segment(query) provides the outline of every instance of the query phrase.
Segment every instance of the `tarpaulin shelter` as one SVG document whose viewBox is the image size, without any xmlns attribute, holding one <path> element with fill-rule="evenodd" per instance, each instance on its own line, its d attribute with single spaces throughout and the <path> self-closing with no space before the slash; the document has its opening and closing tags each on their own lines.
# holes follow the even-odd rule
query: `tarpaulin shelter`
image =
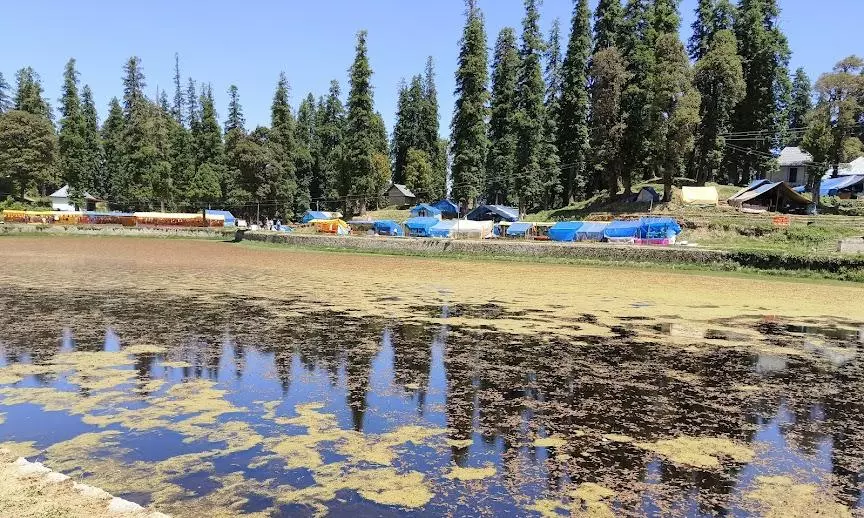
<svg viewBox="0 0 864 518">
<path fill-rule="evenodd" d="M 787 184 L 783 182 L 777 182 L 757 181 L 728 200 L 729 205 L 741 208 L 763 208 L 769 211 L 784 212 L 805 212 L 810 202 L 808 198 L 796 192 Z"/>
<path fill-rule="evenodd" d="M 430 229 L 441 221 L 440 219 L 429 217 L 417 217 L 408 219 L 404 224 L 408 231 L 409 235 L 416 237 L 430 237 Z"/>
<path fill-rule="evenodd" d="M 845 193 L 859 193 L 864 191 L 864 175 L 849 175 L 847 176 L 841 176 L 834 178 L 823 179 L 820 184 L 820 196 L 839 196 Z M 805 192 L 805 187 L 801 186 L 794 191 L 801 193 Z"/>
<path fill-rule="evenodd" d="M 453 230 L 459 221 L 459 220 L 452 219 L 450 220 L 444 220 L 440 221 L 429 230 L 430 237 L 442 238 L 446 238 L 453 237 Z"/>
<path fill-rule="evenodd" d="M 492 221 L 475 221 L 464 219 L 457 219 L 451 230 L 451 237 L 458 238 L 465 238 L 484 239 L 492 236 L 494 224 Z"/>
<path fill-rule="evenodd" d="M 640 220 L 641 228 L 640 226 L 639 238 L 645 242 L 651 244 L 674 244 L 676 237 L 681 231 L 681 227 L 675 219 L 669 218 L 653 218 L 647 217 Z"/>
<path fill-rule="evenodd" d="M 375 222 L 374 220 L 366 219 L 361 219 L 355 218 L 347 222 L 352 232 L 359 234 L 366 233 L 374 230 Z"/>
<path fill-rule="evenodd" d="M 441 210 L 429 204 L 422 203 L 410 209 L 410 214 L 412 218 L 417 217 L 430 217 L 438 219 L 441 219 Z"/>
<path fill-rule="evenodd" d="M 528 237 L 530 233 L 535 227 L 535 223 L 529 222 L 514 222 L 507 228 L 506 235 L 508 237 Z"/>
<path fill-rule="evenodd" d="M 627 221 L 615 220 L 608 224 L 604 232 L 604 238 L 611 242 L 634 242 L 639 238 L 641 229 L 641 222 L 638 220 Z"/>
<path fill-rule="evenodd" d="M 575 221 L 570 221 L 568 222 L 558 222 L 549 230 L 548 235 L 552 241 L 565 242 L 575 241 L 577 232 L 583 225 L 583 222 Z"/>
<path fill-rule="evenodd" d="M 492 221 L 497 222 L 502 221 L 516 222 L 519 218 L 519 212 L 516 208 L 499 205 L 481 205 L 467 214 L 466 219 L 474 221 Z"/>
<path fill-rule="evenodd" d="M 642 187 L 636 197 L 635 201 L 641 203 L 656 203 L 660 201 L 660 196 L 654 188 L 650 186 Z"/>
<path fill-rule="evenodd" d="M 234 215 L 230 212 L 225 210 L 214 210 L 208 209 L 204 212 L 208 218 L 212 215 L 215 216 L 224 216 L 224 227 L 232 227 L 236 226 L 236 219 Z"/>
<path fill-rule="evenodd" d="M 682 189 L 682 200 L 684 204 L 695 205 L 718 205 L 719 201 L 719 192 L 715 186 L 696 187 L 690 186 L 684 186 Z"/>
<path fill-rule="evenodd" d="M 575 238 L 578 241 L 603 241 L 605 231 L 609 224 L 606 222 L 586 222 L 578 228 Z"/>
<path fill-rule="evenodd" d="M 391 236 L 404 236 L 404 231 L 401 225 L 391 220 L 374 221 L 374 230 L 376 234 Z"/>
<path fill-rule="evenodd" d="M 342 217 L 342 214 L 338 212 L 333 212 L 319 211 L 307 210 L 304 214 L 301 220 L 302 223 L 306 224 L 310 223 L 314 220 L 325 220 L 338 219 Z"/>
<path fill-rule="evenodd" d="M 442 199 L 432 204 L 432 206 L 441 211 L 442 218 L 458 218 L 460 211 L 459 206 L 455 203 L 451 201 L 446 199 Z"/>
<path fill-rule="evenodd" d="M 340 219 L 329 219 L 325 220 L 311 220 L 309 223 L 313 225 L 318 232 L 331 234 L 344 235 L 348 235 L 350 231 L 348 224 L 344 221 Z"/>
</svg>

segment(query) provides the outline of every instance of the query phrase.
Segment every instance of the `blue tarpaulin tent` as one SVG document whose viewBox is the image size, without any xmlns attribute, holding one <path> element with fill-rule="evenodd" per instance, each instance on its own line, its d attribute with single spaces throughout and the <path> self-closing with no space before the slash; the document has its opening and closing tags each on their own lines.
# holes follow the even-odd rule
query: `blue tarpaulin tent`
<svg viewBox="0 0 864 518">
<path fill-rule="evenodd" d="M 453 230 L 459 222 L 459 220 L 452 219 L 454 220 L 444 220 L 440 221 L 429 230 L 430 237 L 443 238 L 453 237 Z"/>
<path fill-rule="evenodd" d="M 608 240 L 625 240 L 638 238 L 641 230 L 641 224 L 639 220 L 629 221 L 623 221 L 617 220 L 611 222 L 604 231 L 604 237 Z"/>
<path fill-rule="evenodd" d="M 530 222 L 514 222 L 507 228 L 506 235 L 512 237 L 525 237 L 530 230 L 534 228 L 535 224 Z"/>
<path fill-rule="evenodd" d="M 519 218 L 519 212 L 516 208 L 499 205 L 481 205 L 470 212 L 465 219 L 476 221 L 493 221 L 497 222 L 501 221 L 516 222 Z"/>
<path fill-rule="evenodd" d="M 236 219 L 231 212 L 224 210 L 215 210 L 207 209 L 205 214 L 209 216 L 211 215 L 218 216 L 224 216 L 224 226 L 229 227 L 236 226 Z"/>
<path fill-rule="evenodd" d="M 820 196 L 838 196 L 841 191 L 855 191 L 860 192 L 864 186 L 864 175 L 849 175 L 825 179 L 820 183 Z M 806 192 L 806 186 L 800 186 L 793 189 L 797 192 L 802 193 Z"/>
<path fill-rule="evenodd" d="M 608 222 L 586 222 L 578 228 L 575 237 L 577 241 L 602 241 L 604 237 L 604 233 L 608 225 Z"/>
<path fill-rule="evenodd" d="M 455 203 L 449 200 L 443 199 L 435 202 L 432 206 L 441 211 L 442 215 L 454 217 L 458 217 L 459 213 L 459 206 Z"/>
<path fill-rule="evenodd" d="M 416 237 L 430 237 L 430 229 L 441 221 L 437 218 L 425 217 L 409 218 L 404 224 L 408 231 L 409 235 Z"/>
<path fill-rule="evenodd" d="M 412 218 L 421 217 L 433 217 L 439 219 L 442 211 L 430 205 L 422 203 L 410 209 L 410 214 Z"/>
<path fill-rule="evenodd" d="M 302 216 L 301 222 L 305 224 L 313 220 L 328 220 L 332 218 L 331 213 L 322 211 L 317 211 L 307 210 L 303 217 Z"/>
<path fill-rule="evenodd" d="M 671 238 L 678 235 L 681 231 L 681 228 L 675 219 L 669 218 L 642 218 L 640 221 L 641 226 L 639 232 L 640 239 L 656 239 Z"/>
<path fill-rule="evenodd" d="M 404 236 L 404 231 L 400 225 L 394 221 L 390 220 L 374 221 L 374 230 L 376 234 L 391 236 Z"/>
<path fill-rule="evenodd" d="M 549 230 L 548 235 L 551 241 L 567 242 L 576 240 L 577 231 L 583 226 L 583 222 L 575 221 L 570 221 L 568 222 L 561 222 L 557 223 Z"/>
</svg>

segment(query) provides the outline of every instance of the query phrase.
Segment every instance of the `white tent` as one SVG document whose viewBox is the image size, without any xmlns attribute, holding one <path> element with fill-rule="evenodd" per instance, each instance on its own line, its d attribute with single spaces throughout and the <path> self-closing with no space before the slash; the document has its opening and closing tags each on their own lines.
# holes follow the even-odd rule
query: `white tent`
<svg viewBox="0 0 864 518">
<path fill-rule="evenodd" d="M 682 189 L 682 198 L 684 204 L 699 205 L 718 205 L 719 201 L 719 194 L 715 186 L 698 187 L 684 186 Z"/>
</svg>

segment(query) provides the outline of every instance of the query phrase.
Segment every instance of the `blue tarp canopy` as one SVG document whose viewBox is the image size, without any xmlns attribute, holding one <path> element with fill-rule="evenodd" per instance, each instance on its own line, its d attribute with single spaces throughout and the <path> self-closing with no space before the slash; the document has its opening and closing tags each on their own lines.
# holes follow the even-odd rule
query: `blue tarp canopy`
<svg viewBox="0 0 864 518">
<path fill-rule="evenodd" d="M 623 221 L 618 220 L 610 222 L 604 231 L 604 237 L 608 239 L 623 238 L 634 238 L 639 237 L 641 227 L 641 223 L 637 220 L 631 221 Z"/>
<path fill-rule="evenodd" d="M 643 218 L 639 221 L 641 225 L 640 230 L 639 237 L 643 239 L 654 238 L 667 238 L 675 236 L 681 232 L 681 228 L 675 219 L 669 218 Z"/>
<path fill-rule="evenodd" d="M 454 219 L 452 220 L 444 220 L 440 221 L 432 227 L 430 228 L 429 233 L 430 237 L 434 237 L 441 238 L 451 237 L 453 229 L 455 228 L 459 221 Z"/>
<path fill-rule="evenodd" d="M 455 203 L 449 200 L 444 199 L 436 202 L 431 205 L 441 211 L 442 214 L 454 215 L 458 216 L 459 212 L 459 206 Z"/>
<path fill-rule="evenodd" d="M 206 215 L 223 216 L 224 218 L 224 226 L 236 226 L 236 219 L 231 212 L 224 210 L 215 210 L 207 209 L 205 212 Z"/>
<path fill-rule="evenodd" d="M 554 241 L 565 242 L 574 241 L 578 230 L 583 226 L 583 222 L 575 221 L 571 221 L 567 222 L 560 222 L 551 227 L 548 233 L 550 240 Z"/>
<path fill-rule="evenodd" d="M 609 224 L 606 222 L 586 222 L 578 228 L 576 235 L 576 240 L 581 241 L 601 241 L 604 237 L 604 233 Z"/>
<path fill-rule="evenodd" d="M 517 236 L 521 237 L 526 235 L 532 228 L 534 228 L 535 224 L 530 222 L 515 222 L 510 225 L 507 229 L 506 234 L 508 236 Z"/>
<path fill-rule="evenodd" d="M 317 211 L 307 210 L 301 220 L 302 223 L 308 223 L 313 220 L 328 220 L 332 217 L 330 213 L 322 211 Z"/>
<path fill-rule="evenodd" d="M 820 185 L 820 196 L 835 196 L 839 194 L 839 192 L 848 189 L 853 189 L 863 184 L 864 184 L 864 175 L 850 175 L 834 178 L 830 178 L 822 181 Z"/>
<path fill-rule="evenodd" d="M 501 221 L 516 222 L 519 218 L 519 212 L 516 208 L 499 205 L 482 205 L 469 212 L 465 219 L 476 221 Z"/>
<path fill-rule="evenodd" d="M 392 236 L 404 236 L 404 232 L 402 228 L 399 224 L 394 221 L 390 220 L 384 220 L 380 221 L 374 221 L 374 230 L 376 234 Z"/>
<path fill-rule="evenodd" d="M 433 217 L 440 216 L 442 211 L 428 204 L 422 203 L 410 209 L 411 217 Z"/>
<path fill-rule="evenodd" d="M 441 222 L 437 218 L 425 217 L 409 218 L 404 224 L 410 235 L 418 237 L 431 237 L 429 232 L 431 228 Z"/>
</svg>

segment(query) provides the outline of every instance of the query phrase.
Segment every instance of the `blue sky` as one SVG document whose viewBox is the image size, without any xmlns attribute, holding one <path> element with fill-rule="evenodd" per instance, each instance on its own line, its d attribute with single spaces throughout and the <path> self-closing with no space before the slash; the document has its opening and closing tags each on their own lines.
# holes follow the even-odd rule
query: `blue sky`
<svg viewBox="0 0 864 518">
<path fill-rule="evenodd" d="M 266 1 L 229 2 L 222 0 L 203 2 L 152 0 L 146 2 L 33 0 L 29 2 L 7 2 L 0 17 L 0 69 L 11 84 L 16 69 L 30 64 L 42 77 L 48 99 L 55 107 L 59 98 L 63 66 L 69 56 L 77 59 L 82 82 L 92 86 L 102 119 L 111 96 L 122 96 L 122 64 L 132 55 L 141 56 L 149 95 L 154 96 L 157 87 L 172 89 L 174 52 L 180 52 L 182 74 L 212 84 L 221 120 L 226 110 L 226 90 L 232 82 L 238 86 L 248 125 L 268 124 L 271 99 L 279 71 L 285 71 L 291 84 L 293 107 L 310 91 L 317 95 L 326 93 L 330 79 L 338 79 L 347 94 L 347 70 L 353 58 L 355 35 L 359 29 L 368 29 L 376 106 L 392 129 L 399 80 L 422 71 L 427 56 L 432 55 L 437 67 L 442 136 L 448 134 L 453 105 L 454 74 L 463 19 L 463 0 L 370 0 Z M 781 26 L 788 36 L 793 53 L 791 68 L 803 66 L 813 79 L 845 55 L 864 52 L 860 21 L 864 19 L 864 0 L 781 0 Z M 505 26 L 519 27 L 523 12 L 522 0 L 478 0 L 485 14 L 491 47 L 498 31 Z M 568 32 L 572 0 L 544 0 L 541 21 L 545 32 L 557 16 L 563 29 Z M 683 19 L 682 37 L 687 38 L 696 0 L 683 0 L 681 7 Z"/>
</svg>

